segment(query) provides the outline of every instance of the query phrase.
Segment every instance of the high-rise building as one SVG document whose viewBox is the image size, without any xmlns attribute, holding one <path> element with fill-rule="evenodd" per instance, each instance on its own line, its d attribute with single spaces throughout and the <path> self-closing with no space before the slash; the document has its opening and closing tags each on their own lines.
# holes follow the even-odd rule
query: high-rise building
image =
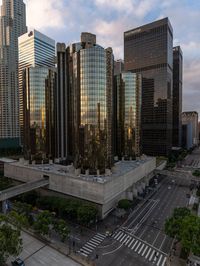
<svg viewBox="0 0 200 266">
<path fill-rule="evenodd" d="M 117 114 L 116 118 L 117 120 L 116 141 L 116 145 L 117 149 L 116 154 L 121 158 L 123 157 L 128 158 L 132 157 L 134 159 L 141 154 L 141 109 L 142 79 L 141 74 L 139 74 L 128 72 L 123 72 L 115 77 L 116 90 L 117 106 Z"/>
<path fill-rule="evenodd" d="M 81 42 L 70 45 L 66 50 L 66 54 L 64 54 L 64 45 L 58 44 L 58 92 L 56 102 L 60 104 L 57 105 L 57 115 L 61 118 L 65 120 L 58 123 L 58 133 L 60 129 L 62 133 L 57 136 L 57 143 L 68 142 L 64 153 L 58 152 L 58 156 L 63 155 L 74 160 L 76 167 L 88 168 L 92 171 L 95 169 L 104 169 L 111 166 L 113 154 L 112 145 L 112 133 L 113 111 L 113 84 L 114 62 L 112 48 L 105 49 L 96 43 L 96 36 L 90 33 L 81 33 Z M 58 115 L 62 113 L 60 107 L 66 113 L 62 116 Z M 66 138 L 65 133 L 66 129 L 68 133 Z M 67 107 L 67 111 L 64 107 L 64 103 Z M 65 77 L 67 69 L 67 79 Z M 62 148 L 59 143 L 58 147 Z M 67 121 L 67 129 L 65 124 Z M 66 61 L 65 66 L 64 57 Z"/>
<path fill-rule="evenodd" d="M 31 155 L 35 155 L 42 154 L 43 157 L 53 158 L 55 154 L 55 125 L 54 102 L 56 86 L 56 70 L 46 67 L 30 67 L 26 68 L 23 72 L 23 80 L 24 110 L 24 153 L 26 158 L 31 158 Z"/>
<path fill-rule="evenodd" d="M 20 121 L 21 141 L 23 145 L 24 127 L 24 104 L 23 83 L 23 70 L 29 67 L 36 67 L 38 66 L 50 68 L 55 67 L 55 41 L 43 34 L 35 30 L 33 30 L 19 37 L 19 109 L 20 113 L 19 115 Z"/>
<path fill-rule="evenodd" d="M 124 70 L 124 61 L 121 59 L 117 59 L 119 60 L 114 61 L 114 75 L 117 75 L 123 72 Z"/>
<path fill-rule="evenodd" d="M 143 153 L 150 155 L 166 155 L 171 151 L 172 143 L 172 96 L 173 52 L 173 31 L 168 18 L 165 18 L 149 24 L 128 31 L 124 33 L 124 55 L 125 71 L 131 71 L 137 73 L 141 73 L 143 77 L 142 86 L 142 143 Z"/>
<path fill-rule="evenodd" d="M 181 142 L 182 136 L 181 138 L 182 124 L 181 118 L 182 110 L 182 91 L 183 67 L 183 58 L 182 51 L 180 47 L 181 46 L 178 46 L 173 48 L 173 132 L 172 136 L 173 144 L 174 147 L 181 147 Z"/>
<path fill-rule="evenodd" d="M 190 112 L 183 112 L 182 115 L 182 125 L 186 125 L 191 124 L 192 134 L 192 144 L 193 146 L 197 146 L 199 143 L 199 136 L 198 119 L 198 113 L 196 111 L 192 111 Z"/>
<path fill-rule="evenodd" d="M 15 147 L 19 146 L 19 138 L 20 134 L 19 129 L 19 116 L 18 93 L 18 37 L 26 32 L 27 32 L 26 21 L 26 14 L 25 5 L 22 0 L 3 0 L 1 8 L 0 25 L 0 148 L 8 148 Z"/>
</svg>

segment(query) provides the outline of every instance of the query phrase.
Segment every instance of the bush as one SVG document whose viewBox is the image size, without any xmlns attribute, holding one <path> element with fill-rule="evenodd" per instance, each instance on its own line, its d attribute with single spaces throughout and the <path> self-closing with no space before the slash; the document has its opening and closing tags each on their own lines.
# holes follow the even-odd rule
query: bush
<svg viewBox="0 0 200 266">
<path fill-rule="evenodd" d="M 131 207 L 131 202 L 130 201 L 126 199 L 123 199 L 119 201 L 118 204 L 118 208 L 120 208 L 126 210 L 130 209 Z"/>
</svg>

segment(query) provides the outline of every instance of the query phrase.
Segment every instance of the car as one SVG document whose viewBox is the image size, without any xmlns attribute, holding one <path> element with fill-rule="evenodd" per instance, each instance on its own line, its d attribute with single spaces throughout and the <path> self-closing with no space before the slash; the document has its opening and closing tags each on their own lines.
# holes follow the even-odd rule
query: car
<svg viewBox="0 0 200 266">
<path fill-rule="evenodd" d="M 169 191 L 171 188 L 171 186 L 168 186 Z"/>
<path fill-rule="evenodd" d="M 25 266 L 25 264 L 23 260 L 19 258 L 16 259 L 16 260 L 12 262 L 12 266 Z"/>
</svg>

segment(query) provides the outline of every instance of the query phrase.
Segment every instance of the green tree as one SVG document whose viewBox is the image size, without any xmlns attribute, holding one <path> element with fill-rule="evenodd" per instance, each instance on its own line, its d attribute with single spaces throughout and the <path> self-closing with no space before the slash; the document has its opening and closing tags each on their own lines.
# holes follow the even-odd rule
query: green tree
<svg viewBox="0 0 200 266">
<path fill-rule="evenodd" d="M 10 213 L 9 211 L 8 217 L 12 224 L 16 226 L 19 230 L 20 229 L 23 227 L 28 228 L 29 226 L 28 218 L 25 215 L 17 213 L 16 211 L 11 211 Z"/>
<path fill-rule="evenodd" d="M 69 228 L 66 222 L 64 221 L 66 220 L 60 219 L 58 221 L 57 219 L 54 223 L 54 227 L 53 228 L 59 235 L 61 237 L 61 241 L 64 242 L 68 236 L 70 232 Z"/>
<path fill-rule="evenodd" d="M 130 209 L 131 207 L 131 202 L 129 200 L 125 199 L 121 199 L 118 203 L 118 208 L 120 208 L 126 210 Z"/>
<path fill-rule="evenodd" d="M 12 227 L 9 223 L 8 225 L 8 219 L 4 215 L 0 215 L 0 264 L 1 266 L 5 265 L 6 261 L 9 257 L 10 256 L 18 256 L 22 250 L 22 242 L 20 230 Z"/>
<path fill-rule="evenodd" d="M 189 252 L 190 251 L 192 251 L 192 253 L 198 256 L 200 256 L 200 218 L 191 214 L 183 219 L 180 234 L 181 242 L 184 249 Z"/>
<path fill-rule="evenodd" d="M 171 237 L 177 237 L 175 238 L 179 240 L 181 239 L 180 234 L 182 223 L 184 218 L 190 215 L 190 210 L 184 207 L 180 207 L 182 208 L 175 208 L 173 214 L 170 218 L 166 220 L 165 225 L 165 233 Z"/>
<path fill-rule="evenodd" d="M 43 211 L 42 213 L 38 214 L 35 222 L 34 223 L 34 228 L 36 232 L 43 236 L 45 236 L 49 235 L 50 231 L 50 227 L 53 223 L 53 215 L 48 211 Z"/>
<path fill-rule="evenodd" d="M 88 205 L 83 205 L 79 207 L 77 213 L 77 218 L 79 223 L 83 225 L 87 225 L 87 227 L 90 223 L 94 223 L 96 220 L 97 215 L 98 211 L 97 210 L 94 206 Z"/>
</svg>

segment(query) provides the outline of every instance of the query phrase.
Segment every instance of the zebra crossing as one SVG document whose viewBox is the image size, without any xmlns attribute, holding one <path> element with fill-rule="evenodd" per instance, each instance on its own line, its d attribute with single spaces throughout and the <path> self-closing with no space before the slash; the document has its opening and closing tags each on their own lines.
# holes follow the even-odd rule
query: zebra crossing
<svg viewBox="0 0 200 266">
<path fill-rule="evenodd" d="M 86 242 L 78 252 L 84 256 L 87 257 L 94 251 L 96 247 L 102 243 L 106 236 L 102 234 L 98 233 L 96 235 L 91 238 L 88 242 Z"/>
<path fill-rule="evenodd" d="M 140 240 L 135 238 L 135 237 L 128 235 L 127 233 L 120 230 L 114 233 L 113 238 L 129 248 L 135 252 L 139 255 L 143 257 L 148 261 L 157 266 L 164 266 L 166 262 L 167 258 L 167 255 L 164 253 L 160 251 L 159 251 L 155 248 Z"/>
</svg>

